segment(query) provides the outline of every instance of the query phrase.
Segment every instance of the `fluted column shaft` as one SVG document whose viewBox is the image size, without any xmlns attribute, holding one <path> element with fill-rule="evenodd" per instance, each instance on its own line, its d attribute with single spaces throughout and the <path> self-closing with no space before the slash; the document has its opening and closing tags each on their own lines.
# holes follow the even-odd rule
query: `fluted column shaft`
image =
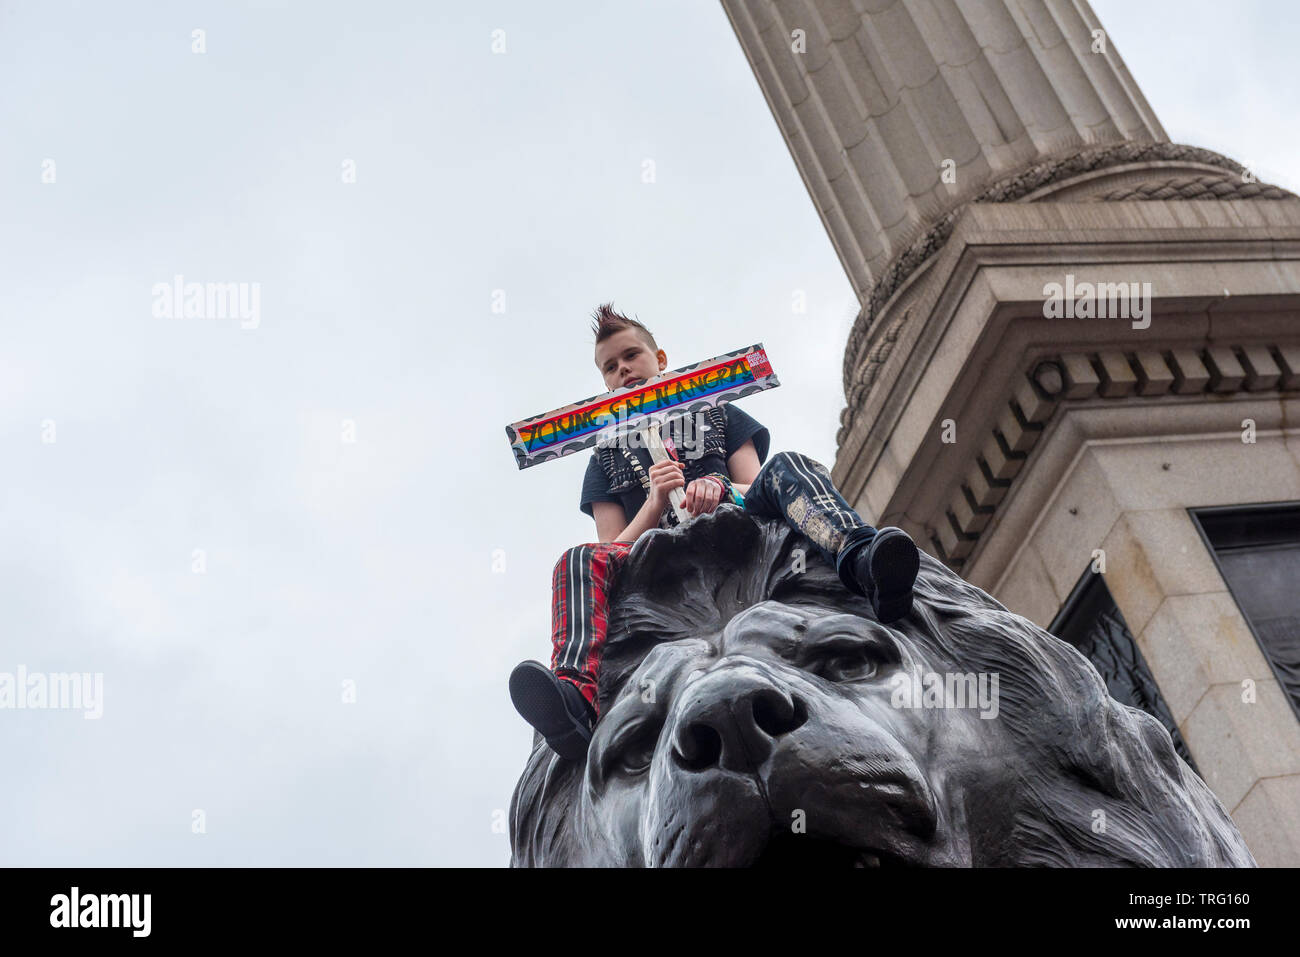
<svg viewBox="0 0 1300 957">
<path fill-rule="evenodd" d="M 991 181 L 1074 145 L 1168 138 L 1108 37 L 1099 43 L 1094 32 L 1101 26 L 1085 0 L 721 0 L 849 277 L 863 303 L 887 262 L 932 220 Z"/>
</svg>

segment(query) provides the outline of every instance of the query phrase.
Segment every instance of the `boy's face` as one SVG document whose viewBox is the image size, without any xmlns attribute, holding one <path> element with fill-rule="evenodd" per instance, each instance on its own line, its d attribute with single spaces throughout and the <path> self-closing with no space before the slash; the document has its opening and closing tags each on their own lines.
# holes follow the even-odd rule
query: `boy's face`
<svg viewBox="0 0 1300 957">
<path fill-rule="evenodd" d="M 599 343 L 595 346 L 595 362 L 603 377 L 607 390 L 611 391 L 639 383 L 651 378 L 667 368 L 666 354 L 662 350 L 654 351 L 637 329 L 623 329 Z"/>
</svg>

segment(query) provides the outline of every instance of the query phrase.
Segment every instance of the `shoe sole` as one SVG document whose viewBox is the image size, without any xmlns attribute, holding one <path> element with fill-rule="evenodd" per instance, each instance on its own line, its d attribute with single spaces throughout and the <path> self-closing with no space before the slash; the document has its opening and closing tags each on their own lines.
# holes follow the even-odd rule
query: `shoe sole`
<svg viewBox="0 0 1300 957">
<path fill-rule="evenodd" d="M 512 671 L 509 683 L 510 695 L 516 709 L 525 720 L 546 739 L 548 745 L 562 757 L 575 761 L 582 760 L 586 755 L 591 733 L 587 727 L 570 713 L 557 680 L 549 670 L 534 662 L 525 662 Z"/>
<path fill-rule="evenodd" d="M 878 618 L 883 623 L 892 622 L 908 614 L 912 608 L 912 588 L 919 570 L 919 555 L 917 547 L 907 534 L 901 531 L 887 534 L 873 553 L 870 566 L 870 572 L 880 598 L 875 604 Z"/>
</svg>

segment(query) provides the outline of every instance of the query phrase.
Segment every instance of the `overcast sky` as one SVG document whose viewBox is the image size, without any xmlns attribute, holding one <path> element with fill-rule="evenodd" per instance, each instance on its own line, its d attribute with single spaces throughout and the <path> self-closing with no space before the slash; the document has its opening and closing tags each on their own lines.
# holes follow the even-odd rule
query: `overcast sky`
<svg viewBox="0 0 1300 957">
<path fill-rule="evenodd" d="M 0 671 L 103 673 L 102 718 L 65 710 L 0 710 L 0 863 L 24 865 L 503 865 L 509 857 L 501 822 L 532 737 L 507 697 L 507 673 L 521 658 L 549 659 L 550 569 L 563 549 L 594 536 L 577 503 L 585 455 L 517 473 L 503 425 L 600 391 L 585 322 L 608 299 L 652 327 L 674 367 L 763 340 L 783 387 L 744 401 L 773 432 L 773 444 L 833 462 L 842 349 L 857 303 L 720 5 L 709 0 L 594 3 L 0 3 L 0 606 Z M 1296 13 L 1292 5 L 1098 1 L 1093 5 L 1171 138 L 1251 162 L 1262 179 L 1300 190 Z M 257 319 L 161 316 L 159 284 L 257 283 Z M 192 53 L 192 30 L 205 30 L 206 53 Z"/>
</svg>

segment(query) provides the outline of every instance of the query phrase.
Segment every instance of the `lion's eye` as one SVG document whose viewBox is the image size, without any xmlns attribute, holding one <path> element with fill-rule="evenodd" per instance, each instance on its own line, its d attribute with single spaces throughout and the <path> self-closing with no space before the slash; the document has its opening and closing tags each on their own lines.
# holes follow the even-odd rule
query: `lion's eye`
<svg viewBox="0 0 1300 957">
<path fill-rule="evenodd" d="M 599 765 L 603 777 L 615 771 L 630 775 L 637 775 L 649 770 L 658 744 L 660 722 L 652 722 L 618 730 L 610 745 L 605 750 Z"/>
<path fill-rule="evenodd" d="M 621 769 L 630 774 L 638 774 L 648 770 L 653 759 L 657 742 L 653 737 L 645 736 L 630 743 L 622 752 L 619 757 L 619 762 Z"/>
<path fill-rule="evenodd" d="M 824 677 L 836 681 L 861 681 L 874 677 L 878 669 L 878 663 L 869 648 L 863 647 L 831 655 L 826 658 L 821 671 Z"/>
</svg>

